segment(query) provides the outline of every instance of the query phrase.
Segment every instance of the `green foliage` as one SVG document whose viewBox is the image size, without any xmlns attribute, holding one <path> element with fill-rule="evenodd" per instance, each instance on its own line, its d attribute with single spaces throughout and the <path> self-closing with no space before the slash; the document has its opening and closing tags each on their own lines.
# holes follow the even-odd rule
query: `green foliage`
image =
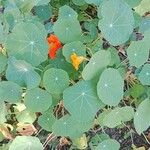
<svg viewBox="0 0 150 150">
<path fill-rule="evenodd" d="M 150 106 L 150 66 L 149 62 L 150 42 L 150 33 L 149 0 L 31 0 L 0 0 L 0 143 L 1 141 L 0 149 L 9 150 L 32 149 L 32 150 L 55 149 L 78 149 L 105 150 L 134 149 L 133 145 L 124 145 L 123 138 L 131 135 L 134 128 L 135 130 L 135 136 L 130 136 L 133 141 L 137 134 L 141 134 L 149 128 L 150 124 L 149 110 Z M 111 131 L 126 131 L 121 139 L 116 137 L 117 133 Z M 114 136 L 120 143 L 114 140 Z M 109 128 L 119 128 L 115 130 Z M 72 53 L 74 57 L 71 58 Z"/>
<path fill-rule="evenodd" d="M 99 50 L 101 51 L 96 52 L 92 57 L 89 62 L 84 68 L 82 74 L 83 79 L 86 80 L 90 80 L 99 75 L 110 63 L 111 59 L 111 55 L 109 51 Z"/>
<path fill-rule="evenodd" d="M 111 106 L 115 106 L 118 105 L 118 104 L 123 97 L 123 93 L 124 81 L 118 70 L 111 68 L 107 68 L 109 69 L 104 70 L 101 75 L 99 81 L 97 85 L 97 90 L 99 98 L 101 99 L 103 103 Z"/>
<path fill-rule="evenodd" d="M 16 118 L 18 121 L 19 122 L 24 123 L 28 123 L 32 124 L 36 119 L 36 114 L 26 109 L 20 113 L 16 116 Z"/>
<path fill-rule="evenodd" d="M 141 16 L 145 14 L 146 12 L 150 10 L 149 0 L 142 0 L 140 4 L 136 7 L 135 6 L 135 11 L 141 15 Z"/>
<path fill-rule="evenodd" d="M 150 117 L 149 115 L 150 111 L 149 107 L 150 109 L 150 101 L 149 99 L 145 99 L 147 100 L 142 101 L 138 107 L 134 117 L 134 124 L 136 131 L 140 134 L 148 128 L 150 124 Z"/>
<path fill-rule="evenodd" d="M 122 122 L 126 122 L 131 120 L 132 119 L 134 115 L 134 111 L 132 107 L 128 106 L 120 108 L 117 107 L 114 109 L 113 110 L 104 112 L 99 116 L 98 121 L 102 126 L 106 126 L 110 128 L 114 128 L 122 124 Z"/>
<path fill-rule="evenodd" d="M 133 14 L 131 8 L 125 3 L 121 0 L 108 0 L 110 1 L 105 1 L 102 5 L 102 7 L 100 7 L 99 11 L 101 11 L 102 20 L 100 20 L 99 24 L 99 28 L 104 36 L 110 43 L 111 44 L 115 46 L 121 44 L 125 43 L 129 38 L 132 32 L 133 32 L 134 22 Z M 109 9 L 109 14 L 108 12 Z"/>
<path fill-rule="evenodd" d="M 64 5 L 66 6 L 61 7 L 59 11 L 59 17 L 57 21 L 56 23 L 55 21 L 54 28 L 54 32 L 59 38 L 62 43 L 68 43 L 73 41 L 77 41 L 80 38 L 81 34 L 81 28 L 79 23 L 77 19 L 77 14 L 73 9 L 68 6 Z"/>
<path fill-rule="evenodd" d="M 70 113 L 74 118 L 80 122 L 87 122 L 93 119 L 100 107 L 102 108 L 103 106 L 102 102 L 100 100 L 97 95 L 96 90 L 96 86 L 92 82 L 86 81 L 81 81 L 79 82 L 73 86 L 66 89 L 63 94 L 64 104 L 65 107 Z"/>
<path fill-rule="evenodd" d="M 79 41 L 75 41 L 64 45 L 63 49 L 62 49 L 64 57 L 65 57 L 68 62 L 71 62 L 70 58 L 73 53 L 75 53 L 79 56 L 86 56 L 86 48 L 84 44 L 83 46 L 83 43 Z"/>
<path fill-rule="evenodd" d="M 137 42 L 132 42 L 128 48 L 127 51 L 129 61 L 131 66 L 139 67 L 141 66 L 148 60 L 149 56 L 149 48 L 148 44 L 144 41 L 135 41 Z"/>
<path fill-rule="evenodd" d="M 48 111 L 46 112 L 45 112 L 40 116 L 38 120 L 38 124 L 45 130 L 48 131 L 52 131 L 52 126 L 54 123 L 56 119 L 55 118 L 53 114 L 51 114 L 53 113 Z"/>
<path fill-rule="evenodd" d="M 48 91 L 52 94 L 61 94 L 69 85 L 69 77 L 67 73 L 68 72 L 63 71 L 65 70 L 52 68 L 50 69 L 49 69 L 44 73 L 43 80 L 43 84 L 47 91 Z M 50 82 L 47 82 L 48 81 Z"/>
<path fill-rule="evenodd" d="M 51 6 L 47 5 L 42 5 L 44 6 L 36 6 L 34 9 L 36 15 L 42 20 L 48 20 L 52 15 L 52 10 Z"/>
<path fill-rule="evenodd" d="M 9 149 L 10 150 L 20 150 L 20 148 L 22 149 L 26 149 L 39 150 L 43 150 L 43 146 L 42 145 L 37 137 L 25 136 L 17 136 L 13 141 L 10 146 Z"/>
<path fill-rule="evenodd" d="M 91 120 L 90 122 L 83 123 L 85 122 L 79 122 L 78 120 L 74 120 L 73 116 L 65 115 L 67 116 L 65 116 L 58 120 L 56 120 L 52 127 L 52 131 L 58 136 L 68 136 L 74 139 L 77 138 L 79 138 L 85 131 L 89 130 L 92 124 Z"/>
<path fill-rule="evenodd" d="M 138 77 L 140 81 L 143 85 L 150 85 L 150 64 L 145 64 L 142 69 L 141 72 L 140 72 Z"/>
<path fill-rule="evenodd" d="M 111 140 L 105 140 L 99 144 L 97 148 L 95 149 L 98 150 L 102 149 L 105 150 L 110 150 L 110 146 L 111 148 L 111 150 L 119 150 L 120 148 L 120 144 L 115 140 L 109 139 Z"/>
<path fill-rule="evenodd" d="M 7 80 L 13 81 L 14 82 L 18 84 L 23 87 L 32 88 L 37 87 L 40 83 L 41 78 L 38 73 L 34 71 L 34 67 L 30 64 L 26 62 L 23 60 L 17 60 L 13 57 L 10 57 L 8 61 L 8 66 L 6 72 L 6 76 Z"/>
<path fill-rule="evenodd" d="M 26 107 L 32 112 L 43 112 L 45 111 L 51 106 L 52 102 L 52 98 L 50 94 L 46 91 L 39 88 L 35 88 L 35 89 L 28 90 L 25 96 L 25 99 L 24 99 Z"/>
<path fill-rule="evenodd" d="M 0 82 L 0 101 L 2 102 L 4 101 L 12 103 L 16 103 L 20 101 L 21 101 L 22 96 L 22 92 L 23 92 L 21 87 L 17 84 L 13 82 L 9 81 L 4 81 Z"/>
<path fill-rule="evenodd" d="M 11 56 L 15 56 L 18 59 L 22 59 L 30 63 L 34 66 L 38 66 L 39 64 L 47 59 L 47 51 L 48 47 L 46 43 L 45 36 L 46 38 L 46 33 L 45 29 L 43 25 L 39 24 L 41 26 L 37 26 L 36 24 L 26 22 L 22 22 L 22 23 L 17 24 L 14 28 L 12 32 L 13 33 L 9 35 L 7 39 L 7 43 L 6 47 L 9 55 Z"/>
</svg>

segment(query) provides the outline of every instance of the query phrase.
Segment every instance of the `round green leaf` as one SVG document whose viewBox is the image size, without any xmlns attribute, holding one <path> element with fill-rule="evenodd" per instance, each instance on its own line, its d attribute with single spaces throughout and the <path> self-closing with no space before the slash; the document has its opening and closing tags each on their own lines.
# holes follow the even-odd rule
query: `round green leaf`
<svg viewBox="0 0 150 150">
<path fill-rule="evenodd" d="M 52 111 L 51 113 L 47 112 L 43 113 L 38 119 L 38 123 L 42 128 L 43 129 L 47 131 L 52 131 L 52 126 L 54 123 L 56 119 L 55 118 L 53 114 L 52 115 Z"/>
<path fill-rule="evenodd" d="M 147 129 L 150 125 L 150 114 L 149 116 L 150 112 L 150 101 L 149 99 L 145 99 L 147 100 L 142 101 L 138 107 L 134 117 L 134 124 L 135 128 L 138 133 L 139 134 L 140 134 L 144 131 L 147 130 Z"/>
<path fill-rule="evenodd" d="M 52 9 L 50 5 L 43 5 L 41 6 L 36 6 L 34 9 L 36 15 L 42 20 L 49 20 L 47 19 L 51 18 L 52 14 Z"/>
<path fill-rule="evenodd" d="M 79 40 L 81 35 L 81 29 L 80 25 L 78 21 L 74 19 L 69 20 L 67 19 L 68 20 L 64 19 L 58 19 L 55 23 L 53 28 L 54 32 L 58 37 L 62 43 L 67 43 Z"/>
<path fill-rule="evenodd" d="M 134 19 L 132 11 L 130 6 L 123 1 L 121 0 L 109 0 L 107 1 L 103 2 L 102 7 L 98 10 L 101 11 L 102 19 L 99 23 L 99 29 L 101 30 L 104 37 L 105 38 L 111 43 L 109 44 L 115 45 L 113 46 L 119 45 L 124 43 L 128 40 L 130 36 L 133 31 L 134 25 Z M 108 12 L 109 9 L 109 14 Z"/>
<path fill-rule="evenodd" d="M 94 115 L 95 116 L 97 111 L 102 107 L 104 106 L 98 98 L 96 91 L 96 86 L 92 82 L 86 81 L 81 81 L 71 87 L 67 88 L 64 92 L 63 94 L 64 104 L 65 107 L 75 119 L 81 122 L 87 122 L 90 120 L 94 119 Z"/>
<path fill-rule="evenodd" d="M 84 132 L 89 130 L 92 125 L 92 122 L 82 123 L 77 122 L 79 121 L 73 120 L 75 119 L 71 116 L 67 115 L 58 120 L 55 120 L 57 121 L 53 124 L 52 129 L 55 135 L 56 134 L 58 136 L 68 136 L 72 138 L 77 138 L 81 136 Z"/>
<path fill-rule="evenodd" d="M 92 57 L 89 62 L 85 67 L 83 70 L 82 75 L 83 79 L 86 80 L 90 80 L 99 75 L 103 70 L 104 69 L 107 67 L 107 64 L 108 66 L 111 60 L 111 53 L 109 51 L 101 50 L 97 52 L 92 56 Z"/>
<path fill-rule="evenodd" d="M 23 92 L 21 87 L 15 83 L 14 83 L 10 81 L 4 81 L 0 82 L 0 101 L 4 101 L 12 103 L 16 103 L 20 101 L 21 101 L 22 95 Z"/>
<path fill-rule="evenodd" d="M 6 48 L 9 56 L 14 56 L 19 59 L 22 59 L 30 63 L 34 66 L 38 66 L 39 64 L 47 59 L 48 47 L 47 43 L 46 42 L 46 33 L 44 26 L 40 24 L 40 28 L 39 30 L 39 25 L 37 26 L 34 24 L 30 22 L 24 22 L 17 24 L 14 28 L 11 34 L 8 36 L 6 44 Z M 43 32 L 44 30 L 45 32 Z"/>
<path fill-rule="evenodd" d="M 140 81 L 143 85 L 150 85 L 150 64 L 145 64 L 142 69 L 141 72 L 140 72 L 138 77 Z"/>
<path fill-rule="evenodd" d="M 68 62 L 71 62 L 70 58 L 73 53 L 75 53 L 79 56 L 86 56 L 86 48 L 84 44 L 83 46 L 83 43 L 79 41 L 75 41 L 64 45 L 62 50 L 63 52 L 63 54 Z"/>
<path fill-rule="evenodd" d="M 16 116 L 17 119 L 19 123 L 28 123 L 32 124 L 36 119 L 36 114 L 27 110 L 25 110 L 23 111 Z"/>
<path fill-rule="evenodd" d="M 124 80 L 123 79 L 121 75 L 120 74 L 117 69 L 109 68 L 104 71 L 103 72 L 100 77 L 99 81 L 97 85 L 97 90 L 99 98 L 101 99 L 103 103 L 111 106 L 116 106 L 120 101 L 123 97 Z"/>
<path fill-rule="evenodd" d="M 27 136 L 17 136 L 10 145 L 9 150 L 21 150 L 19 149 L 28 150 L 43 150 L 44 148 L 42 145 L 42 144 L 38 138 L 37 137 Z"/>
<path fill-rule="evenodd" d="M 18 84 L 23 87 L 32 88 L 33 88 L 37 87 L 40 83 L 41 79 L 39 74 L 38 73 L 34 71 L 34 69 L 31 65 L 26 62 L 22 60 L 17 60 L 13 57 L 11 57 L 10 59 L 9 57 L 8 63 L 8 67 L 6 71 L 6 76 L 7 80 L 13 81 L 14 82 Z"/>
<path fill-rule="evenodd" d="M 128 47 L 127 52 L 128 57 L 130 65 L 133 66 L 137 67 L 137 68 L 141 66 L 148 60 L 149 56 L 149 48 L 145 42 L 143 41 L 135 41 L 137 42 L 132 42 L 130 46 Z"/>
<path fill-rule="evenodd" d="M 0 73 L 1 73 L 5 70 L 7 63 L 7 57 L 0 52 Z"/>
<path fill-rule="evenodd" d="M 51 106 L 52 102 L 52 98 L 50 94 L 46 91 L 39 88 L 34 88 L 36 89 L 32 89 L 27 91 L 24 100 L 25 98 L 25 104 L 27 108 L 28 109 L 32 112 L 43 112 L 47 110 L 49 110 L 47 109 Z"/>
<path fill-rule="evenodd" d="M 57 19 L 77 19 L 78 15 L 72 8 L 66 5 L 65 5 L 59 8 L 59 18 Z"/>
<path fill-rule="evenodd" d="M 51 69 L 49 69 L 44 73 L 43 80 L 44 88 L 45 86 L 46 90 L 53 94 L 61 94 L 69 85 L 69 77 L 66 71 L 65 71 L 61 69 L 49 68 Z"/>
<path fill-rule="evenodd" d="M 114 150 L 119 150 L 120 149 L 120 145 L 117 141 L 112 139 L 107 139 L 109 140 L 105 140 L 99 144 L 95 150 L 111 150 L 109 149 Z"/>
<path fill-rule="evenodd" d="M 134 111 L 132 107 L 128 106 L 120 108 L 118 108 L 118 107 L 114 109 L 107 114 L 105 116 L 103 120 L 103 125 L 108 127 L 110 128 L 114 128 L 122 124 L 122 122 L 126 122 L 131 120 L 134 116 Z"/>
</svg>

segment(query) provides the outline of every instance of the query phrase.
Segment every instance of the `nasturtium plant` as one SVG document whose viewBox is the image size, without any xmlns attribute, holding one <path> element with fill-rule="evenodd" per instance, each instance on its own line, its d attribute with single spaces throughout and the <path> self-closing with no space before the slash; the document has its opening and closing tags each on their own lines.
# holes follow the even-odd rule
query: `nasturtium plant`
<svg viewBox="0 0 150 150">
<path fill-rule="evenodd" d="M 146 12 L 150 10 L 149 0 L 142 0 L 140 4 L 136 7 L 135 6 L 135 11 L 141 15 L 141 16 L 145 14 Z"/>
<path fill-rule="evenodd" d="M 91 57 L 91 58 L 89 62 L 84 68 L 82 74 L 83 79 L 86 80 L 90 80 L 97 76 L 110 64 L 111 58 L 111 53 L 108 51 L 101 50 L 97 52 Z"/>
<path fill-rule="evenodd" d="M 123 93 L 124 81 L 122 77 L 117 69 L 109 68 L 105 70 L 104 70 L 100 76 L 97 86 L 97 92 L 99 97 L 102 101 L 103 103 L 111 106 L 115 106 L 118 105 L 121 100 L 122 98 L 123 100 Z"/>
<path fill-rule="evenodd" d="M 31 150 L 29 149 L 36 150 L 43 150 L 43 148 L 42 144 L 37 137 L 25 136 L 19 136 L 17 137 L 16 137 L 12 143 L 9 148 L 9 150 L 19 150 L 21 149 L 19 148 L 24 149 L 28 150 L 26 149 Z"/>
<path fill-rule="evenodd" d="M 47 5 L 41 5 L 43 6 L 39 5 L 41 6 L 37 6 L 33 9 L 35 10 L 35 14 L 42 20 L 47 20 L 51 17 L 52 13 L 51 6 Z"/>
<path fill-rule="evenodd" d="M 150 29 L 150 17 L 146 17 L 142 18 L 142 19 L 141 23 L 139 27 L 139 31 L 143 33 L 149 29 Z"/>
<path fill-rule="evenodd" d="M 44 130 L 48 131 L 52 131 L 52 126 L 55 122 L 56 118 L 55 117 L 52 113 L 52 112 L 47 111 L 43 113 L 38 119 L 38 123 Z"/>
<path fill-rule="evenodd" d="M 105 1 L 102 5 L 102 7 L 100 7 L 99 11 L 101 11 L 101 14 L 102 18 L 99 23 L 99 28 L 104 36 L 110 43 L 111 44 L 115 46 L 121 44 L 125 43 L 129 38 L 131 34 L 133 31 L 134 24 L 134 20 L 133 13 L 130 7 L 122 0 L 108 0 L 110 1 Z M 109 9 L 109 14 L 108 12 Z"/>
<path fill-rule="evenodd" d="M 80 56 L 86 56 L 86 48 L 84 44 L 83 46 L 83 43 L 79 41 L 75 41 L 64 45 L 63 49 L 62 49 L 64 57 L 65 57 L 68 62 L 71 62 L 71 58 L 70 60 L 72 54 L 75 53 Z"/>
<path fill-rule="evenodd" d="M 120 145 L 119 142 L 115 141 L 117 140 L 107 139 L 109 140 L 105 140 L 99 144 L 96 148 L 96 150 L 100 150 L 101 149 L 106 150 L 110 150 L 110 148 L 111 146 L 111 150 L 119 150 L 120 149 Z"/>
<path fill-rule="evenodd" d="M 64 104 L 65 108 L 69 111 L 72 116 L 74 116 L 74 118 L 80 122 L 87 122 L 93 119 L 94 119 L 94 117 L 99 108 L 102 108 L 104 105 L 98 97 L 96 91 L 96 87 L 94 83 L 89 81 L 80 81 L 80 82 L 74 85 L 73 86 L 66 89 L 63 94 Z"/>
<path fill-rule="evenodd" d="M 18 60 L 14 57 L 10 57 L 8 61 L 8 66 L 6 72 L 6 76 L 7 80 L 12 81 L 18 84 L 23 87 L 26 87 L 30 89 L 30 88 L 34 88 L 36 87 L 40 84 L 41 78 L 39 74 L 35 71 L 33 66 L 25 61 L 23 60 Z"/>
<path fill-rule="evenodd" d="M 60 10 L 59 13 L 59 17 L 57 21 L 54 25 L 53 29 L 55 34 L 58 36 L 61 41 L 61 42 L 66 43 L 67 43 L 79 40 L 81 36 L 81 29 L 78 19 L 77 21 L 77 16 L 78 16 L 75 11 L 71 8 L 67 6 L 63 6 Z"/>
<path fill-rule="evenodd" d="M 144 100 L 143 100 L 138 107 L 134 117 L 134 124 L 136 131 L 140 134 L 144 132 L 149 126 L 150 122 L 150 115 L 149 117 L 150 108 L 149 110 L 150 104 L 150 100 L 148 99 Z"/>
<path fill-rule="evenodd" d="M 105 113 L 105 114 L 99 116 L 98 121 L 98 122 L 104 126 L 106 126 L 110 128 L 114 128 L 122 124 L 122 122 L 126 122 L 131 120 L 132 118 L 133 120 L 134 112 L 134 111 L 132 107 L 128 106 L 120 108 L 117 107 L 114 109 L 110 111 L 102 112 Z"/>
<path fill-rule="evenodd" d="M 72 116 L 67 115 L 58 120 L 56 120 L 52 127 L 52 131 L 57 135 L 60 136 L 68 136 L 74 139 L 77 138 L 79 138 L 86 130 L 90 129 L 91 125 L 92 125 L 92 121 L 86 122 L 87 123 L 83 122 L 84 123 L 77 121 L 79 120 L 74 120 L 73 116 Z"/>
<path fill-rule="evenodd" d="M 143 85 L 150 85 L 150 64 L 145 64 L 142 69 L 141 72 L 140 72 L 138 77 L 140 81 Z"/>
<path fill-rule="evenodd" d="M 14 56 L 18 59 L 21 59 L 26 61 L 34 66 L 38 66 L 41 63 L 46 60 L 47 56 L 47 52 L 48 48 L 45 37 L 46 37 L 46 32 L 47 31 L 43 32 L 45 29 L 43 25 L 42 29 L 40 25 L 40 31 L 39 28 L 36 24 L 25 22 L 23 22 L 18 24 L 14 27 L 12 34 L 9 35 L 7 39 L 7 43 L 6 47 L 10 56 Z"/>
<path fill-rule="evenodd" d="M 0 149 L 9 150 L 47 150 L 62 149 L 69 150 L 76 149 L 105 150 L 134 149 L 141 149 L 140 145 L 144 145 L 143 150 L 149 148 L 149 136 L 150 118 L 148 114 L 150 113 L 150 48 L 150 0 L 31 0 L 0 0 Z"/>
<path fill-rule="evenodd" d="M 19 121 L 17 122 L 26 123 L 31 123 L 32 124 L 36 119 L 36 114 L 35 113 L 30 111 L 26 109 L 22 111 L 21 110 L 21 114 L 20 112 L 16 117 L 16 119 Z"/>
<path fill-rule="evenodd" d="M 9 81 L 3 81 L 1 82 L 0 83 L 0 101 L 4 101 L 12 103 L 16 103 L 21 101 L 22 95 L 23 92 L 21 87 L 17 84 L 13 82 Z"/>
<path fill-rule="evenodd" d="M 68 72 L 63 71 L 65 70 L 60 69 L 50 68 L 51 69 L 46 70 L 43 77 L 43 84 L 47 91 L 48 91 L 53 94 L 59 94 L 63 93 L 63 92 L 69 85 L 69 77 L 67 73 Z M 50 80 L 49 81 L 49 82 L 46 81 Z"/>
<path fill-rule="evenodd" d="M 148 60 L 149 56 L 149 46 L 143 41 L 135 41 L 135 42 L 133 41 L 128 48 L 127 51 L 128 58 L 131 66 L 133 66 L 137 67 L 137 68 L 141 66 Z"/>
<path fill-rule="evenodd" d="M 39 88 L 33 88 L 35 89 L 28 90 L 26 94 L 24 99 L 26 107 L 32 112 L 43 112 L 47 110 L 49 110 L 47 109 L 51 106 L 52 102 L 52 96 L 46 91 Z"/>
</svg>

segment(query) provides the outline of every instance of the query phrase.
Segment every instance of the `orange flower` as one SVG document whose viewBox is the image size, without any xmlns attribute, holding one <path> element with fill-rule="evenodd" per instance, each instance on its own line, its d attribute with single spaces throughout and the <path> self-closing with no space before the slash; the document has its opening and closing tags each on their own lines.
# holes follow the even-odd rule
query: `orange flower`
<svg viewBox="0 0 150 150">
<path fill-rule="evenodd" d="M 86 60 L 86 58 L 81 56 L 77 56 L 76 53 L 73 53 L 70 58 L 71 58 L 72 64 L 77 71 L 79 69 L 79 65 L 85 60 Z"/>
<path fill-rule="evenodd" d="M 47 42 L 48 41 L 50 47 L 49 48 L 49 53 L 48 53 L 50 58 L 53 59 L 56 57 L 56 52 L 62 47 L 61 43 L 57 37 L 58 36 L 56 36 L 52 34 L 47 38 Z"/>
</svg>

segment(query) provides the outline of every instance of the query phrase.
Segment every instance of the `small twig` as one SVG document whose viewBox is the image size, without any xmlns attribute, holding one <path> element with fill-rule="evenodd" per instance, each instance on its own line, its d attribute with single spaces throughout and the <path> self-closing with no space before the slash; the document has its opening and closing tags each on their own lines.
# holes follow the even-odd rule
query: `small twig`
<svg viewBox="0 0 150 150">
<path fill-rule="evenodd" d="M 54 136 L 52 132 L 50 135 L 49 134 L 43 145 L 44 149 L 42 150 L 44 150 L 49 143 L 51 141 L 56 138 L 55 134 Z"/>
<path fill-rule="evenodd" d="M 150 145 L 150 142 L 147 138 L 143 132 L 142 134 L 144 137 L 147 143 Z"/>
<path fill-rule="evenodd" d="M 129 130 L 131 139 L 132 144 L 134 144 L 133 136 L 130 128 L 123 122 L 121 123 Z"/>
<path fill-rule="evenodd" d="M 37 137 L 39 134 L 43 129 L 42 128 L 36 133 L 35 137 Z"/>
</svg>

